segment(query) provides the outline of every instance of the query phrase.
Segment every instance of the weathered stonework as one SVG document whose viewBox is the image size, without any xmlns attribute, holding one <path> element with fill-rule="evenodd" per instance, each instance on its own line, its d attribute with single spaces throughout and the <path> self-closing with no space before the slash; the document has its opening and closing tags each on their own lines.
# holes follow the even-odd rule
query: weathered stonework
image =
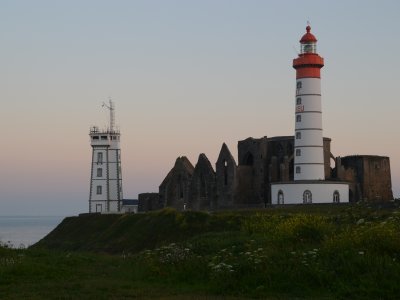
<svg viewBox="0 0 400 300">
<path fill-rule="evenodd" d="M 194 167 L 186 157 L 182 156 L 177 158 L 174 166 L 161 184 L 159 188 L 160 200 L 164 207 L 173 207 L 179 210 L 183 210 L 186 209 L 186 206 L 189 201 L 189 192 L 191 180 L 194 171 Z"/>
<path fill-rule="evenodd" d="M 237 178 L 238 183 L 236 187 L 236 201 L 236 205 L 240 207 L 263 207 L 267 201 L 267 184 L 268 186 L 267 177 L 267 143 L 267 137 L 256 139 L 250 137 L 245 140 L 238 142 L 238 157 L 239 165 L 237 169 Z"/>
<path fill-rule="evenodd" d="M 348 156 L 337 159 L 336 175 L 338 179 L 351 182 L 350 191 L 350 201 L 357 201 L 361 200 L 374 202 L 378 202 L 393 199 L 391 183 L 390 161 L 389 157 L 368 155 L 356 155 L 354 156 Z"/>
<path fill-rule="evenodd" d="M 229 208 L 234 207 L 234 193 L 236 189 L 237 184 L 236 179 L 237 166 L 235 161 L 233 157 L 226 144 L 223 143 L 218 159 L 216 163 L 216 203 L 215 208 L 218 209 Z"/>
<path fill-rule="evenodd" d="M 213 169 L 211 164 L 205 154 L 200 154 L 192 176 L 190 187 L 190 195 L 188 203 L 188 208 L 195 210 L 209 210 L 213 209 L 215 205 L 216 191 L 215 173 Z"/>
<path fill-rule="evenodd" d="M 141 212 L 150 211 L 162 209 L 164 207 L 164 203 L 160 203 L 159 193 L 143 193 L 138 195 L 138 212 Z"/>
<path fill-rule="evenodd" d="M 293 165 L 294 159 L 294 136 L 282 136 L 270 138 L 264 137 L 259 139 L 249 138 L 238 142 L 238 166 L 226 144 L 222 145 L 216 164 L 215 172 L 205 154 L 200 154 L 195 169 L 185 156 L 177 159 L 175 165 L 168 174 L 160 186 L 160 205 L 169 206 L 179 209 L 208 210 L 216 210 L 249 207 L 264 207 L 271 203 L 270 183 L 293 181 L 294 175 Z M 388 157 L 376 156 L 359 156 L 335 157 L 331 152 L 331 138 L 323 138 L 325 179 L 332 181 L 343 181 L 349 183 L 350 192 L 349 197 L 350 202 L 363 200 L 370 201 L 387 201 L 393 199 L 391 185 L 390 162 Z M 331 159 L 334 165 L 331 169 Z"/>
</svg>

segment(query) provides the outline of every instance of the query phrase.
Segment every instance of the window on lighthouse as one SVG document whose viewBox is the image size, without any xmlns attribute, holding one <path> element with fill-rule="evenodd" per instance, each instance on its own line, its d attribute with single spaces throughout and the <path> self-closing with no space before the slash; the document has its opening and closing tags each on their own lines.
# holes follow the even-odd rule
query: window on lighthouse
<svg viewBox="0 0 400 300">
<path fill-rule="evenodd" d="M 102 193 L 102 185 L 101 187 L 100 185 L 96 187 L 96 191 L 98 195 L 101 195 Z"/>
<path fill-rule="evenodd" d="M 301 115 L 296 115 L 296 122 L 301 122 Z"/>
<path fill-rule="evenodd" d="M 296 156 L 301 156 L 301 149 L 296 149 Z"/>
<path fill-rule="evenodd" d="M 104 169 L 101 168 L 97 168 L 97 177 L 102 177 L 103 175 L 101 174 L 103 174 L 102 170 Z"/>
<path fill-rule="evenodd" d="M 316 53 L 316 43 L 314 42 L 308 42 L 310 43 L 305 43 L 301 45 L 301 52 L 302 54 L 307 53 Z"/>
<path fill-rule="evenodd" d="M 103 163 L 103 153 L 102 152 L 98 152 L 97 155 L 97 163 L 101 163 L 99 164 Z"/>
<path fill-rule="evenodd" d="M 301 132 L 296 132 L 296 139 L 301 139 Z"/>
<path fill-rule="evenodd" d="M 302 87 L 302 83 L 303 82 L 299 81 L 297 83 L 297 89 L 303 88 Z"/>
<path fill-rule="evenodd" d="M 301 173 L 301 168 L 302 167 L 298 166 L 296 168 L 296 173 L 299 174 Z"/>
<path fill-rule="evenodd" d="M 302 104 L 302 100 L 300 97 L 296 99 L 296 105 L 301 105 Z"/>
</svg>

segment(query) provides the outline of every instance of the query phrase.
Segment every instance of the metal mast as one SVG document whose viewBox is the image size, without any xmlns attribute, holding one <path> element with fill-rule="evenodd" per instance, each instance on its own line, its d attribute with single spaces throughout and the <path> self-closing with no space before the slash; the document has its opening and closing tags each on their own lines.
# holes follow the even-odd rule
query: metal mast
<svg viewBox="0 0 400 300">
<path fill-rule="evenodd" d="M 109 128 L 110 132 L 112 132 L 114 131 L 115 123 L 115 108 L 114 104 L 111 99 L 110 97 L 108 106 L 107 104 L 103 102 L 102 107 L 106 107 L 110 112 L 110 121 Z"/>
</svg>

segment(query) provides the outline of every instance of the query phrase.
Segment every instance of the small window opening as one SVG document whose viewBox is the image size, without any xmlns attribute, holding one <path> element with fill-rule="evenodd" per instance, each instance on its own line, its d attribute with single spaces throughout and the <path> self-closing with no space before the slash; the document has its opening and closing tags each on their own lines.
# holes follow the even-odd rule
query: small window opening
<svg viewBox="0 0 400 300">
<path fill-rule="evenodd" d="M 284 195 L 282 190 L 279 190 L 278 193 L 277 200 L 277 204 L 284 204 Z"/>
<path fill-rule="evenodd" d="M 98 185 L 100 186 L 97 186 L 96 191 L 98 195 L 101 195 L 102 193 L 102 186 Z"/>
<path fill-rule="evenodd" d="M 103 163 L 103 153 L 102 152 L 98 152 L 97 155 L 97 163 Z"/>
<path fill-rule="evenodd" d="M 227 186 L 228 184 L 228 165 L 226 159 L 224 162 L 224 185 Z"/>
</svg>

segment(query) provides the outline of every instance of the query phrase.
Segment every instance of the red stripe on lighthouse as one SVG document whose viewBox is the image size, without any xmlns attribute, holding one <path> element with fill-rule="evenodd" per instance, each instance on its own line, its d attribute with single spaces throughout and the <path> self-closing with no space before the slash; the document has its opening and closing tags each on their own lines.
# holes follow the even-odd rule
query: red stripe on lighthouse
<svg viewBox="0 0 400 300">
<path fill-rule="evenodd" d="M 302 78 L 312 77 L 315 78 L 320 78 L 320 69 L 318 68 L 301 68 L 296 70 L 296 77 L 297 79 Z"/>
</svg>

